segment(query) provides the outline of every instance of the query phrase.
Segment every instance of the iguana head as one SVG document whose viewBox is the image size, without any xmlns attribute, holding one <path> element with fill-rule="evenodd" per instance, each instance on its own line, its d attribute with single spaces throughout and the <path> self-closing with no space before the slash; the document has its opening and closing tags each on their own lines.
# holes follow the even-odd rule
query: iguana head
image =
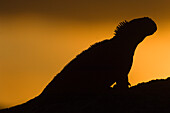
<svg viewBox="0 0 170 113">
<path fill-rule="evenodd" d="M 131 32 L 133 34 L 147 36 L 151 35 L 157 30 L 157 26 L 155 22 L 151 19 L 148 17 L 142 17 L 144 18 L 140 18 L 134 19 L 128 22 L 128 29 L 130 29 L 129 32 Z"/>
<path fill-rule="evenodd" d="M 120 39 L 131 41 L 138 43 L 139 43 L 147 36 L 151 35 L 157 30 L 157 26 L 155 22 L 151 19 L 148 17 L 142 17 L 144 18 L 140 18 L 134 19 L 128 22 L 129 21 L 124 21 L 120 23 L 119 24 L 116 29 L 115 32 L 115 36 Z"/>
</svg>

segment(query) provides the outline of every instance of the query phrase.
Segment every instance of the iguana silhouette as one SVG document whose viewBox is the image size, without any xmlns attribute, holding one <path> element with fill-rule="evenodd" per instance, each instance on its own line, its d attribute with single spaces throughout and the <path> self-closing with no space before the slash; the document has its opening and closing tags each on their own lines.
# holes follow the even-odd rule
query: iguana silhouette
<svg viewBox="0 0 170 113">
<path fill-rule="evenodd" d="M 129 84 L 128 79 L 128 74 L 131 68 L 133 60 L 134 53 L 136 48 L 139 43 L 143 41 L 145 37 L 153 34 L 157 29 L 156 23 L 151 19 L 148 17 L 142 17 L 144 18 L 140 18 L 134 19 L 128 22 L 129 21 L 124 21 L 120 23 L 117 27 L 115 31 L 115 35 L 113 38 L 99 42 L 93 45 L 74 58 L 71 62 L 67 64 L 61 72 L 57 74 L 54 78 L 47 86 L 44 90 L 41 95 L 45 94 L 50 95 L 63 94 L 86 93 L 98 93 L 103 92 L 108 89 L 109 89 L 111 85 L 115 82 L 117 83 L 117 87 L 121 89 L 129 88 L 128 87 Z"/>
</svg>

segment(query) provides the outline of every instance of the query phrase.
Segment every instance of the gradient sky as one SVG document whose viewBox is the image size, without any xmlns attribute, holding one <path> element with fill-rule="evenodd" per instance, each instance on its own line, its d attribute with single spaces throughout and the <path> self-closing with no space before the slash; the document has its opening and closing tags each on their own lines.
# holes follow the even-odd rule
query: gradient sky
<svg viewBox="0 0 170 113">
<path fill-rule="evenodd" d="M 129 75 L 131 85 L 136 85 L 137 83 L 144 82 L 154 79 L 166 78 L 170 76 L 170 34 L 169 29 L 170 23 L 169 19 L 170 19 L 170 0 L 100 0 L 27 0 L 1 0 L 0 3 L 0 90 L 0 107 L 7 107 L 19 104 L 25 102 L 34 97 L 40 94 L 43 89 L 52 79 L 57 73 L 61 71 L 64 66 L 78 54 L 96 42 L 106 39 L 112 38 L 114 34 L 114 31 L 118 23 L 124 20 L 130 21 L 135 18 L 147 16 L 153 19 L 158 24 L 158 31 L 152 36 L 147 37 L 138 47 L 135 53 L 134 61 L 132 69 Z"/>
</svg>

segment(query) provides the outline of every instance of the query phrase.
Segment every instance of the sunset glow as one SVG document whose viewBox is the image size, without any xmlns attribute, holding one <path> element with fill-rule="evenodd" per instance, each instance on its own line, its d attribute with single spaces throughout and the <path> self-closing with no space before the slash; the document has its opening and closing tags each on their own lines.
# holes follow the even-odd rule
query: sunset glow
<svg viewBox="0 0 170 113">
<path fill-rule="evenodd" d="M 135 53 L 133 66 L 129 74 L 129 80 L 132 85 L 135 85 L 142 82 L 146 82 L 153 79 L 157 79 L 170 77 L 170 31 L 169 27 L 170 23 L 169 18 L 166 14 L 170 9 L 167 3 L 170 3 L 169 1 L 163 0 L 161 5 L 159 2 L 155 1 L 155 5 L 150 9 L 146 4 L 146 9 L 140 12 L 135 12 L 130 7 L 128 11 L 132 13 L 126 15 L 120 11 L 123 15 L 116 13 L 110 13 L 106 15 L 102 18 L 98 19 L 101 15 L 94 17 L 86 12 L 83 12 L 89 17 L 85 20 L 80 18 L 68 18 L 64 16 L 55 17 L 35 12 L 35 11 L 30 12 L 26 11 L 21 13 L 13 14 L 9 14 L 1 10 L 0 17 L 0 87 L 1 91 L 0 96 L 0 106 L 8 107 L 16 105 L 25 102 L 34 97 L 40 94 L 44 88 L 62 68 L 78 54 L 89 47 L 91 45 L 99 41 L 112 38 L 114 35 L 114 31 L 119 22 L 126 20 L 128 21 L 135 18 L 140 17 L 148 16 L 152 18 L 157 24 L 158 28 L 157 32 L 153 35 L 146 38 L 138 47 Z M 160 10 L 155 9 L 159 7 L 160 7 L 165 9 Z M 107 17 L 107 15 L 113 15 L 114 16 Z M 134 4 L 139 4 L 134 2 L 130 2 Z M 139 7 L 137 11 L 141 11 Z M 143 5 L 141 4 L 141 10 Z M 157 10 L 157 13 L 153 13 Z M 108 5 L 107 3 L 104 5 Z"/>
</svg>

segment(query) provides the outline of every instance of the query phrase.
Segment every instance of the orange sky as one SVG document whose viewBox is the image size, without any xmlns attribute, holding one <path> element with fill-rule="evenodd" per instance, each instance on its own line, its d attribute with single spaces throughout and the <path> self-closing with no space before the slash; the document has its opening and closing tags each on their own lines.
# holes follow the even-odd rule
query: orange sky
<svg viewBox="0 0 170 113">
<path fill-rule="evenodd" d="M 46 4 L 45 0 L 40 1 L 36 0 L 31 0 L 27 1 L 17 0 L 15 2 L 12 0 L 7 0 L 0 3 L 0 78 L 0 107 L 7 107 L 23 103 L 41 93 L 43 89 L 58 72 L 72 59 L 83 50 L 88 48 L 92 44 L 98 41 L 113 37 L 113 31 L 118 23 L 124 20 L 130 20 L 138 17 L 149 16 L 158 24 L 158 31 L 152 36 L 147 37 L 138 47 L 135 53 L 134 62 L 132 69 L 129 75 L 130 83 L 134 85 L 140 82 L 145 82 L 153 79 L 170 77 L 170 34 L 169 29 L 170 23 L 169 19 L 170 1 L 166 0 L 145 0 L 141 1 L 129 0 L 130 1 L 122 0 L 117 1 L 113 0 L 92 0 L 94 1 L 86 0 L 65 0 L 61 1 L 49 0 Z"/>
</svg>

